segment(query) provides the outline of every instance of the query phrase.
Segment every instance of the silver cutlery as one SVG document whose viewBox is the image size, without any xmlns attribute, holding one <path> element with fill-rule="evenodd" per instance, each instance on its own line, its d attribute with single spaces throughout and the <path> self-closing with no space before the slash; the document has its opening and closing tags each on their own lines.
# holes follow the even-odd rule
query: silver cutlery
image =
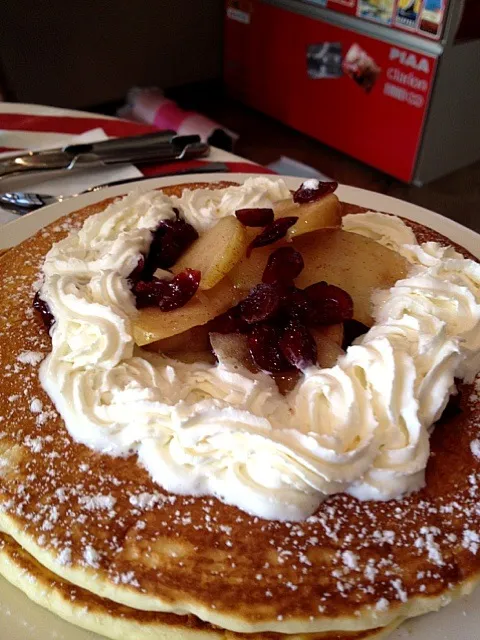
<svg viewBox="0 0 480 640">
<path fill-rule="evenodd" d="M 59 195 L 41 194 L 30 192 L 8 192 L 0 194 L 0 206 L 6 209 L 22 215 L 26 214 L 48 205 L 53 204 L 88 193 L 93 192 L 109 187 L 152 179 L 160 177 L 183 175 L 202 173 L 210 173 L 229 172 L 228 166 L 222 162 L 213 162 L 209 163 L 205 163 L 200 167 L 194 167 L 171 172 L 157 173 L 152 176 L 148 176 L 118 180 L 94 186 L 75 194 L 65 195 Z"/>
<path fill-rule="evenodd" d="M 187 136 L 178 136 L 172 131 L 163 131 L 144 135 L 125 138 L 118 138 L 94 143 L 69 145 L 62 148 L 33 152 L 23 153 L 0 161 L 0 184 L 10 177 L 38 172 L 60 172 L 126 163 L 164 162 L 202 157 L 209 153 L 209 145 L 201 141 L 200 136 L 195 135 Z"/>
</svg>

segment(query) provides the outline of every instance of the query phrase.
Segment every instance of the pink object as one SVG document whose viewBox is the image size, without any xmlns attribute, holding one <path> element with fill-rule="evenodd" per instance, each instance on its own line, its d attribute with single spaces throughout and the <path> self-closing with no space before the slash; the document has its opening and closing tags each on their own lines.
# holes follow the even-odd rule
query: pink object
<svg viewBox="0 0 480 640">
<path fill-rule="evenodd" d="M 187 120 L 192 113 L 182 110 L 177 104 L 170 100 L 164 99 L 160 103 L 154 115 L 154 119 L 153 124 L 160 128 L 170 128 L 178 131 L 179 128 L 182 124 L 182 122 Z"/>
<path fill-rule="evenodd" d="M 140 121 L 153 125 L 159 129 L 173 129 L 180 135 L 191 135 L 196 134 L 201 136 L 202 140 L 207 141 L 216 131 L 221 130 L 234 141 L 238 138 L 236 134 L 217 123 L 202 115 L 192 111 L 187 111 L 178 106 L 174 101 L 167 99 L 159 89 L 154 88 L 140 89 L 136 88 L 131 90 L 128 96 L 132 117 Z"/>
</svg>

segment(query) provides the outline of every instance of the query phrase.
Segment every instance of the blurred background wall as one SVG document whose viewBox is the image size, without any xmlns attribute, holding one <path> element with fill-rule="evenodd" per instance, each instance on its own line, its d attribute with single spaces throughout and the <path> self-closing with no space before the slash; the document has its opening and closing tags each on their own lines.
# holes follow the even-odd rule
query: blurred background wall
<svg viewBox="0 0 480 640">
<path fill-rule="evenodd" d="M 222 68 L 222 0 L 1 0 L 0 5 L 0 65 L 9 97 L 18 101 L 79 108 L 115 100 L 123 97 L 132 85 L 168 87 L 220 77 Z"/>
</svg>

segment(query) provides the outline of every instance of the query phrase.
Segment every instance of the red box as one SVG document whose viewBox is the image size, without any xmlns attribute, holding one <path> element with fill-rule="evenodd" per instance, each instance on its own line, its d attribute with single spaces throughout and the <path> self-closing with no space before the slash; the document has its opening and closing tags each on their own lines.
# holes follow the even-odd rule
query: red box
<svg viewBox="0 0 480 640">
<path fill-rule="evenodd" d="M 355 31 L 296 13 L 257 0 L 244 3 L 243 10 L 248 16 L 241 21 L 226 15 L 225 78 L 232 95 L 298 130 L 407 182 L 412 180 L 437 63 L 436 56 L 416 52 Z"/>
</svg>

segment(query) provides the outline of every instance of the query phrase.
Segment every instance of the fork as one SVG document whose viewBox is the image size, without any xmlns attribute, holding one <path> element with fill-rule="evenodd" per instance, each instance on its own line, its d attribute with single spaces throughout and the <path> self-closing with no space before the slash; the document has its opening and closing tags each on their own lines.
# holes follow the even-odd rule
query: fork
<svg viewBox="0 0 480 640">
<path fill-rule="evenodd" d="M 41 194 L 30 192 L 7 192 L 0 195 L 0 206 L 6 209 L 22 215 L 32 212 L 46 206 L 58 203 L 70 198 L 74 198 L 84 194 L 98 191 L 105 188 L 135 182 L 154 179 L 156 177 L 163 177 L 201 173 L 228 172 L 228 166 L 222 162 L 203 163 L 202 166 L 185 169 L 168 173 L 162 173 L 152 176 L 145 176 L 134 179 L 124 179 L 98 185 L 89 188 L 76 194 L 62 195 Z"/>
</svg>

